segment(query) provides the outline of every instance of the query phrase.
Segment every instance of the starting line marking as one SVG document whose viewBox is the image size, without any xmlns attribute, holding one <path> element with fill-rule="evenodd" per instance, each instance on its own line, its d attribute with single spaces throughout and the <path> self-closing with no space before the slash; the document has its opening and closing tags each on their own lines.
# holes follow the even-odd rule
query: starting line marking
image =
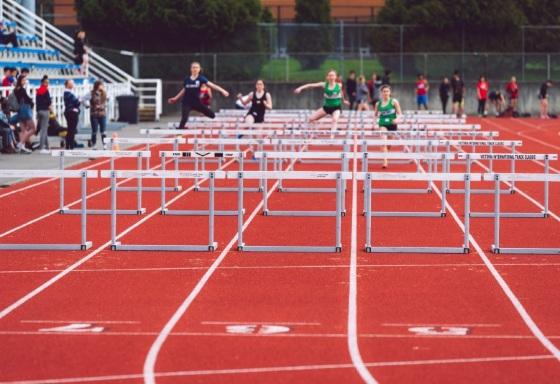
<svg viewBox="0 0 560 384">
<path fill-rule="evenodd" d="M 267 335 L 283 333 L 288 333 L 292 330 L 290 327 L 279 325 L 266 325 L 244 324 L 240 324 L 238 325 L 227 325 L 225 328 L 227 333 L 236 334 L 246 334 L 263 335 Z"/>
<path fill-rule="evenodd" d="M 39 332 L 52 332 L 61 333 L 59 332 L 68 333 L 100 333 L 104 331 L 104 327 L 96 326 L 90 323 L 72 323 L 67 325 L 49 328 L 45 328 L 39 329 Z"/>
<path fill-rule="evenodd" d="M 159 372 L 154 375 L 159 378 L 170 377 L 203 376 L 213 375 L 250 374 L 284 372 L 344 369 L 350 369 L 354 368 L 353 364 L 345 363 L 339 364 L 325 364 L 307 365 L 264 367 L 205 370 L 177 371 Z M 368 367 L 408 366 L 423 365 L 464 364 L 471 363 L 505 362 L 516 361 L 529 361 L 554 359 L 552 355 L 524 355 L 522 356 L 505 356 L 474 358 L 441 359 L 425 360 L 406 360 L 364 363 Z M 126 380 L 142 379 L 143 375 L 140 373 L 135 374 L 129 374 L 98 376 L 93 376 L 66 378 L 33 380 L 8 381 L 0 382 L 0 384 L 53 384 Z"/>
<path fill-rule="evenodd" d="M 432 326 L 427 327 L 412 327 L 408 328 L 409 331 L 418 335 L 422 335 L 422 336 L 426 335 L 431 336 L 429 335 L 440 336 L 467 336 L 470 332 L 470 328 L 466 327 L 450 327 Z"/>
<path fill-rule="evenodd" d="M 140 324 L 140 321 L 110 321 L 88 320 L 21 320 L 20 323 L 40 323 L 55 324 L 59 323 L 63 324 L 84 323 L 110 324 Z"/>
<path fill-rule="evenodd" d="M 317 322 L 266 322 L 259 321 L 255 322 L 246 322 L 246 324 L 250 324 L 271 325 L 288 325 L 286 326 L 303 325 L 305 326 L 310 325 L 321 325 L 321 323 Z M 202 321 L 201 324 L 210 325 L 228 325 L 243 324 L 243 322 L 213 321 Z"/>
</svg>

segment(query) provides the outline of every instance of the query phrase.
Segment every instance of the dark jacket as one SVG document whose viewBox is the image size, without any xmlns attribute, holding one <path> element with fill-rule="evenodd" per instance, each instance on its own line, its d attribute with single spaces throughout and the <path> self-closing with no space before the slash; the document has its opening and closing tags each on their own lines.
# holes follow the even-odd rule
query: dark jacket
<svg viewBox="0 0 560 384">
<path fill-rule="evenodd" d="M 34 103 L 27 93 L 26 89 L 22 87 L 23 88 L 16 88 L 14 92 L 21 107 L 22 104 L 26 104 L 31 107 L 33 107 Z"/>
<path fill-rule="evenodd" d="M 44 86 L 41 86 L 37 89 L 36 94 L 36 107 L 37 111 L 42 111 L 49 110 L 50 107 L 52 103 L 52 101 L 48 88 Z"/>
<path fill-rule="evenodd" d="M 68 112 L 79 112 L 79 109 L 81 104 L 77 97 L 70 91 L 69 90 L 65 90 L 63 97 L 65 108 L 65 113 Z"/>
</svg>

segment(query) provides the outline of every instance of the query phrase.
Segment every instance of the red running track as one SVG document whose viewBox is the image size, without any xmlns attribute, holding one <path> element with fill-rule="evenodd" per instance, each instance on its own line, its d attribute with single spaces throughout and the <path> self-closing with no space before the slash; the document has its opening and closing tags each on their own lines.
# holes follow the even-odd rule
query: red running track
<svg viewBox="0 0 560 384">
<path fill-rule="evenodd" d="M 89 216 L 88 229 L 95 246 L 88 252 L 0 252 L 0 382 L 142 382 L 152 376 L 160 383 L 312 383 L 396 382 L 511 383 L 550 383 L 560 380 L 560 363 L 554 349 L 560 347 L 560 302 L 559 263 L 554 256 L 494 255 L 489 251 L 492 240 L 492 219 L 472 219 L 472 252 L 466 255 L 366 254 L 361 250 L 365 240 L 361 185 L 349 183 L 346 198 L 347 215 L 343 219 L 343 252 L 339 254 L 294 254 L 241 253 L 235 250 L 236 218 L 216 218 L 218 249 L 215 253 L 141 252 L 116 252 L 108 250 L 109 217 Z M 23 186 L 18 184 L 0 193 L 0 242 L 79 239 L 78 218 L 51 214 L 33 223 L 25 224 L 57 209 L 58 183 L 54 181 L 1 197 Z M 459 245 L 462 241 L 463 202 L 461 195 L 450 195 L 448 210 L 457 214 L 441 218 L 373 218 L 375 244 L 426 245 Z M 288 218 L 259 216 L 260 193 L 245 193 L 247 244 L 332 244 L 334 218 Z M 118 233 L 126 232 L 121 241 L 132 243 L 154 243 L 201 242 L 207 237 L 206 219 L 193 217 L 164 217 L 157 214 L 159 194 L 145 193 L 146 216 L 118 216 Z M 503 219 L 502 244 L 560 246 L 560 185 L 551 185 L 551 215 L 549 219 Z M 522 152 L 559 153 L 560 135 L 552 123 L 533 120 L 483 119 L 484 129 L 500 131 L 500 139 L 523 139 Z M 335 199 L 328 194 L 271 193 L 270 206 L 277 209 L 332 209 Z M 374 205 L 385 210 L 438 210 L 439 200 L 436 195 L 374 195 Z M 502 196 L 503 210 L 540 211 L 535 202 L 542 201 L 542 186 L 520 183 L 516 194 Z M 207 194 L 188 190 L 168 195 L 177 198 L 171 208 L 205 207 Z M 236 193 L 218 193 L 218 208 L 235 209 Z M 491 195 L 474 195 L 473 210 L 493 209 Z M 110 201 L 107 189 L 87 200 L 90 207 L 107 207 Z M 335 165 L 296 164 L 297 170 L 338 170 Z M 518 171 L 542 172 L 541 164 L 519 162 Z M 90 194 L 105 189 L 107 180 L 97 180 L 89 185 Z M 68 186 L 68 202 L 79 199 L 77 184 Z M 414 165 L 391 165 L 390 171 L 414 171 Z M 134 160 L 118 162 L 118 168 L 135 168 Z M 132 194 L 118 200 L 133 207 L 135 202 Z M 494 163 L 497 170 L 508 171 L 508 163 Z M 69 329 L 68 324 L 83 324 L 83 329 Z M 553 172 L 558 172 L 560 164 L 555 161 Z M 27 210 L 17 208 L 25 200 Z M 473 171 L 484 172 L 479 164 Z"/>
</svg>

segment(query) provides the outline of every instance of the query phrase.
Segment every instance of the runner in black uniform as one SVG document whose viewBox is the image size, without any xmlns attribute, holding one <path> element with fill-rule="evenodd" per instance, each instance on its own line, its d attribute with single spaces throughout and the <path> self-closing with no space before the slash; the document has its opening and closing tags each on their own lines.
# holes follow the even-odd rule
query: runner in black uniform
<svg viewBox="0 0 560 384">
<path fill-rule="evenodd" d="M 245 123 L 263 123 L 266 109 L 272 109 L 272 102 L 271 95 L 266 90 L 263 80 L 257 80 L 254 91 L 245 96 L 238 94 L 237 98 L 245 105 L 251 102 L 251 106 L 244 120 Z"/>
<path fill-rule="evenodd" d="M 182 98 L 182 117 L 178 129 L 185 129 L 185 125 L 188 120 L 191 110 L 197 111 L 212 119 L 215 117 L 215 113 L 202 103 L 199 96 L 202 84 L 205 84 L 209 87 L 221 93 L 224 97 L 228 97 L 229 93 L 218 85 L 211 82 L 204 76 L 200 74 L 201 70 L 201 65 L 197 62 L 192 62 L 190 70 L 192 74 L 184 79 L 184 85 L 180 92 L 174 97 L 168 99 L 169 104 L 173 104 Z"/>
</svg>

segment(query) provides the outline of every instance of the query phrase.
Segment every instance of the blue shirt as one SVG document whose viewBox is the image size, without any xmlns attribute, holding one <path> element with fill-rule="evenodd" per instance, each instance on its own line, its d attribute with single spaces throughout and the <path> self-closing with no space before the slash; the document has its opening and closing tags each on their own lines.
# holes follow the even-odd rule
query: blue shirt
<svg viewBox="0 0 560 384">
<path fill-rule="evenodd" d="M 204 75 L 200 75 L 193 81 L 190 76 L 186 77 L 183 82 L 185 91 L 184 95 L 182 100 L 183 104 L 189 105 L 193 105 L 200 104 L 200 100 L 199 97 L 201 85 L 208 83 L 208 79 Z"/>
</svg>

